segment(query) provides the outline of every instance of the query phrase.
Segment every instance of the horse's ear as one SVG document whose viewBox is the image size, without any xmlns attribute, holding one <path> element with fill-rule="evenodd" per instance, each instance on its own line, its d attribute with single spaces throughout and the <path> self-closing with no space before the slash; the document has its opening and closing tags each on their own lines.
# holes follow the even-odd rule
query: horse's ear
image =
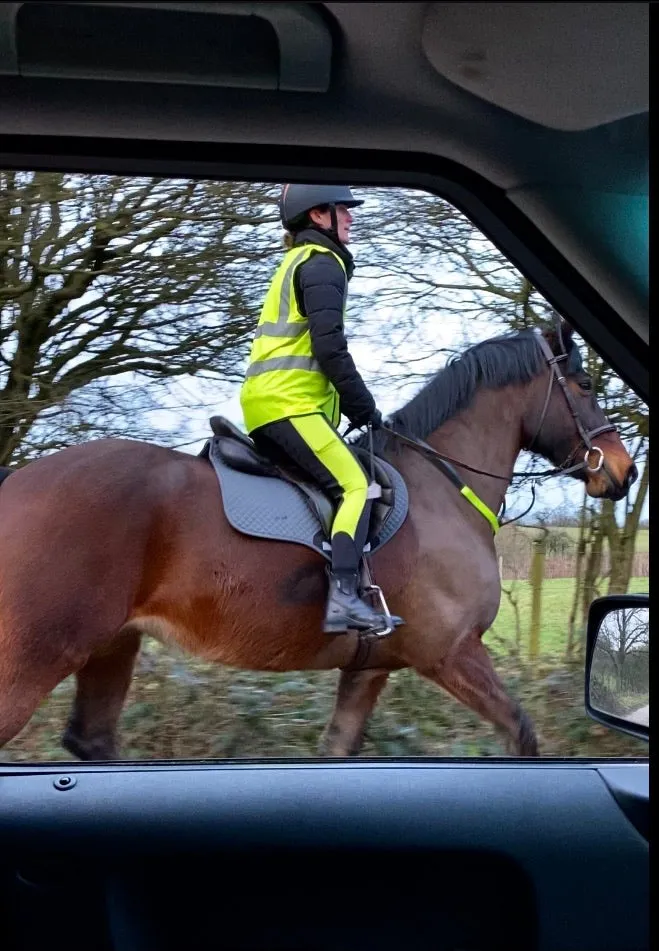
<svg viewBox="0 0 659 951">
<path fill-rule="evenodd" d="M 572 345 L 573 329 L 569 323 L 563 318 L 557 316 L 555 322 L 549 324 L 544 332 L 544 335 L 551 348 L 553 353 L 557 356 L 570 350 Z"/>
<path fill-rule="evenodd" d="M 561 334 L 565 343 L 568 350 L 572 341 L 573 332 L 574 332 L 572 327 L 564 318 L 560 318 L 560 326 Z"/>
</svg>

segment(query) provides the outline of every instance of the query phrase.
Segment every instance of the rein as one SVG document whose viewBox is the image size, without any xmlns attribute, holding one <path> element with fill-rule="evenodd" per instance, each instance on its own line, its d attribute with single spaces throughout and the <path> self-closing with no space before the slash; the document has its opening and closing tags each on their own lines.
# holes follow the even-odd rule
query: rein
<svg viewBox="0 0 659 951">
<path fill-rule="evenodd" d="M 566 379 L 559 370 L 559 364 L 567 359 L 568 354 L 564 351 L 556 357 L 539 330 L 536 330 L 537 340 L 550 371 L 549 384 L 537 430 L 528 447 L 530 452 L 537 442 L 546 419 L 554 384 L 558 383 L 567 403 L 581 441 L 560 466 L 545 470 L 528 472 L 513 472 L 508 476 L 493 473 L 471 466 L 435 450 L 422 440 L 406 436 L 387 425 L 382 425 L 382 429 L 395 439 L 417 452 L 438 468 L 481 513 L 490 523 L 495 533 L 501 527 L 517 521 L 530 512 L 535 502 L 535 483 L 542 479 L 563 475 L 569 475 L 584 469 L 591 473 L 599 473 L 604 465 L 604 452 L 591 441 L 603 433 L 616 431 L 617 427 L 609 423 L 592 430 L 585 430 L 575 400 L 569 390 Z M 466 485 L 452 466 L 457 466 L 474 473 L 509 483 L 514 479 L 533 480 L 531 506 L 520 515 L 503 523 Z M 581 445 L 585 446 L 583 461 L 570 465 Z M 590 456 L 594 451 L 600 455 L 594 467 L 590 465 Z M 505 512 L 505 501 L 501 514 Z"/>
</svg>

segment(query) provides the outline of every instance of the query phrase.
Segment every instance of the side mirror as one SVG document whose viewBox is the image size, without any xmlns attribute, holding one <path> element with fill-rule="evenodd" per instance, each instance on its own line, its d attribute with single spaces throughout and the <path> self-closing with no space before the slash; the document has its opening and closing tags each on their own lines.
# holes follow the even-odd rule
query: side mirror
<svg viewBox="0 0 659 951">
<path fill-rule="evenodd" d="M 649 740 L 649 596 L 644 594 L 601 597 L 591 603 L 588 619 L 585 689 L 585 704 L 588 715 L 601 724 L 641 739 Z"/>
</svg>

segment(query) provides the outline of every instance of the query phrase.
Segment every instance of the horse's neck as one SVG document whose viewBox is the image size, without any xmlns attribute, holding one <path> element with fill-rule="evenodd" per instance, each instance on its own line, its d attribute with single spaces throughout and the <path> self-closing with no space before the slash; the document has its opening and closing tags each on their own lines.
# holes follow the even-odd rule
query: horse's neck
<svg viewBox="0 0 659 951">
<path fill-rule="evenodd" d="M 469 407 L 445 423 L 425 440 L 432 448 L 472 467 L 510 479 L 521 448 L 522 416 L 527 395 L 525 387 L 508 387 L 500 390 L 479 392 Z M 508 487 L 508 482 L 481 475 L 456 467 L 466 484 L 496 513 L 501 505 Z"/>
</svg>

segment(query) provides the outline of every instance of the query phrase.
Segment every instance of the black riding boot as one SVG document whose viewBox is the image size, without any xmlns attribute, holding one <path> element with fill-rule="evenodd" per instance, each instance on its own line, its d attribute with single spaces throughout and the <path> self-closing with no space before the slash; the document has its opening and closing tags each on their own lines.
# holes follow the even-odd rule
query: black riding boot
<svg viewBox="0 0 659 951">
<path fill-rule="evenodd" d="M 364 630 L 383 630 L 388 626 L 385 616 L 359 597 L 359 569 L 360 555 L 355 542 L 345 532 L 339 532 L 332 538 L 332 567 L 329 577 L 329 592 L 324 625 L 324 633 L 342 633 L 349 629 Z"/>
<path fill-rule="evenodd" d="M 324 625 L 324 633 L 342 633 L 349 629 L 358 630 L 384 630 L 387 626 L 387 620 L 383 614 L 378 612 L 369 604 L 360 598 L 358 592 L 358 571 L 350 573 L 344 572 L 337 573 L 332 571 L 329 578 L 329 592 Z"/>
</svg>

